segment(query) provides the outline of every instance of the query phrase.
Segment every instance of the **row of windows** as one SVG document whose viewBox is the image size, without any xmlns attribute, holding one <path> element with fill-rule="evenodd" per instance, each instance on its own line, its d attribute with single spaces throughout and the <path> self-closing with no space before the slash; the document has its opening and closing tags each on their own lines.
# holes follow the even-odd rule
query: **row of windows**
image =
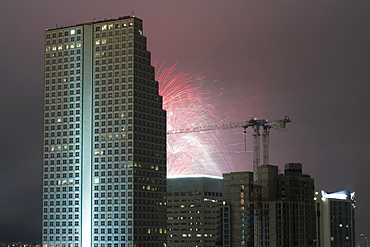
<svg viewBox="0 0 370 247">
<path fill-rule="evenodd" d="M 109 228 L 101 228 L 100 231 L 101 234 L 105 234 L 106 233 L 110 234 L 113 233 L 117 234 L 119 233 L 123 234 L 126 233 L 126 228 L 113 228 L 115 229 Z M 133 229 L 131 228 L 127 228 L 127 233 L 132 233 L 133 231 Z M 95 228 L 94 231 L 95 234 L 98 234 L 99 232 L 99 228 Z"/>
<path fill-rule="evenodd" d="M 222 197 L 222 193 L 218 192 L 211 192 L 203 191 L 205 192 L 197 191 L 191 191 L 189 192 L 167 192 L 167 195 L 168 197 L 173 196 L 191 196 L 200 195 L 211 196 Z"/>
<path fill-rule="evenodd" d="M 99 241 L 97 240 L 104 241 L 110 241 L 114 240 L 115 241 L 120 241 L 118 240 L 124 241 L 126 240 L 126 236 L 122 235 L 124 236 L 120 236 L 116 235 L 118 236 L 100 236 L 100 240 L 98 236 L 94 236 L 94 241 Z M 127 240 L 132 240 L 132 236 L 128 236 Z"/>
<path fill-rule="evenodd" d="M 50 60 L 50 59 L 45 60 L 46 67 L 45 68 L 45 69 L 49 67 L 49 70 L 54 70 L 58 69 L 59 70 L 64 69 L 77 67 L 81 67 L 80 56 L 77 62 L 75 62 L 75 57 L 71 56 L 70 57 L 66 57 L 62 60 L 60 57 L 58 60 L 54 59 Z M 58 65 L 57 63 L 56 61 L 58 61 Z M 73 65 L 73 67 L 70 66 Z M 50 66 L 51 63 L 51 68 Z"/>
<path fill-rule="evenodd" d="M 67 31 L 62 32 L 64 31 L 54 32 L 50 33 L 49 31 L 46 35 L 46 37 L 47 39 L 59 37 L 63 37 L 63 33 L 65 37 L 66 36 L 78 34 L 81 34 L 81 29 L 76 29 L 78 30 L 72 29 L 71 29 Z"/>
<path fill-rule="evenodd" d="M 56 72 L 52 72 L 50 75 L 50 73 L 46 73 L 45 76 L 47 78 L 59 76 L 59 77 L 63 76 L 67 76 L 76 74 L 80 74 L 81 72 L 81 70 L 79 69 L 75 70 L 70 70 L 68 74 L 68 71 L 63 71 L 63 74 L 61 71 L 57 73 Z M 72 91 L 71 95 L 74 94 Z M 66 95 L 68 94 L 63 94 Z M 57 95 L 60 96 L 62 95 Z M 55 96 L 54 94 L 53 96 Z"/>
<path fill-rule="evenodd" d="M 67 37 L 63 39 L 63 38 L 48 40 L 46 40 L 46 45 L 55 44 L 59 44 L 64 42 L 65 43 L 78 41 L 81 41 L 81 36 L 78 36 L 74 37 L 67 38 L 69 37 Z"/>
<path fill-rule="evenodd" d="M 58 234 L 62 233 L 63 234 L 78 234 L 79 232 L 79 228 L 69 229 L 55 229 L 51 228 L 51 230 L 50 228 L 48 232 L 47 229 L 44 229 L 44 234 L 49 234 L 47 233 L 54 234 L 54 233 Z"/>
<path fill-rule="evenodd" d="M 103 207 L 98 208 L 100 207 L 94 207 L 94 211 L 96 212 L 97 211 L 111 211 L 118 212 L 120 207 L 120 211 L 126 211 L 126 207 L 127 206 L 119 206 L 121 207 L 116 206 L 112 207 L 113 206 L 107 206 L 109 207 L 101 206 Z M 129 210 L 127 211 L 133 211 L 133 206 L 129 206 L 127 209 Z"/>
<path fill-rule="evenodd" d="M 55 99 L 57 98 L 47 99 L 45 100 L 45 104 L 50 104 L 50 103 L 54 104 L 55 103 L 68 102 L 72 102 L 77 101 L 75 102 L 80 102 L 80 96 L 75 96 L 77 97 L 71 96 L 69 98 L 67 97 L 59 98 Z M 63 102 L 62 100 L 63 98 Z"/>
<path fill-rule="evenodd" d="M 134 29 L 130 28 L 132 29 L 127 30 L 129 31 L 127 33 L 126 30 L 122 30 L 120 33 L 117 29 L 115 32 L 110 31 L 108 32 L 99 32 L 95 33 L 95 38 L 102 38 L 106 37 L 119 36 L 130 34 L 132 34 L 134 33 Z M 138 29 L 136 34 L 142 35 L 142 31 Z M 131 36 L 133 35 L 129 35 Z"/>
<path fill-rule="evenodd" d="M 61 200 L 63 201 L 57 200 L 44 200 L 44 206 L 51 206 L 68 205 L 79 205 L 80 203 L 78 199 L 74 199 L 76 200 Z M 49 185 L 47 184 L 53 185 L 57 184 L 60 185 L 60 180 L 57 180 L 55 183 L 55 180 L 49 180 L 51 181 L 44 180 L 44 185 Z M 79 182 L 76 178 L 75 183 L 75 184 L 79 184 Z"/>
<path fill-rule="evenodd" d="M 58 78 L 52 78 L 51 81 L 48 77 L 45 81 L 45 85 L 51 84 L 55 84 L 56 82 L 60 83 L 65 82 L 69 82 L 73 83 L 74 82 L 79 81 L 81 80 L 81 76 L 79 75 L 78 74 L 75 78 L 74 75 L 64 75 L 65 73 L 62 74 L 62 71 L 57 72 L 57 74 Z"/>
<path fill-rule="evenodd" d="M 45 147 L 44 150 L 45 154 L 45 158 L 59 158 L 64 157 L 65 159 L 68 155 L 69 158 L 73 158 L 78 157 L 80 156 L 79 152 L 73 153 L 75 152 L 70 151 L 64 152 L 57 152 L 56 154 L 52 153 L 50 154 L 45 152 L 48 152 L 61 151 L 61 148 L 62 146 L 55 146 L 57 147 L 51 146 L 53 147 Z M 65 160 L 61 163 L 66 164 L 67 164 L 67 160 Z M 68 146 L 63 146 L 64 149 L 65 148 Z M 71 163 L 69 160 L 68 163 Z M 63 150 L 64 151 L 68 149 Z M 72 162 L 73 164 L 73 161 Z"/>
<path fill-rule="evenodd" d="M 127 54 L 132 54 L 134 50 L 130 49 L 125 50 L 125 49 L 125 48 L 129 48 L 133 47 L 133 42 L 127 42 L 125 43 L 121 43 L 113 45 L 107 45 L 109 46 L 104 45 L 100 46 L 96 46 L 94 50 L 95 50 L 95 52 L 111 50 L 116 50 L 115 53 L 115 56 L 119 56 L 120 54 L 119 50 L 118 52 L 117 50 L 124 49 L 124 50 L 122 50 L 121 50 L 121 54 L 124 55 L 126 55 L 126 51 L 127 51 Z M 53 50 L 53 47 L 52 48 Z"/>
<path fill-rule="evenodd" d="M 57 187 L 52 186 L 48 187 L 49 186 L 44 186 L 44 192 L 61 192 L 61 191 L 65 192 L 67 191 L 67 187 L 66 186 L 60 187 L 62 186 L 55 186 Z M 75 191 L 79 191 L 80 187 L 78 186 L 68 186 L 68 191 L 72 192 Z M 45 167 L 46 170 L 49 167 Z M 54 168 L 53 166 L 52 168 Z"/>
<path fill-rule="evenodd" d="M 44 130 L 47 131 L 52 130 L 50 131 L 58 130 L 62 129 L 60 125 L 53 125 L 49 126 L 45 125 Z M 70 132 L 69 130 L 69 135 L 78 135 L 80 134 L 80 130 L 74 130 L 76 131 L 71 130 Z M 62 149 L 57 150 L 59 151 Z M 52 150 L 50 151 L 55 151 L 53 150 Z"/>
<path fill-rule="evenodd" d="M 126 225 L 126 221 L 124 220 L 118 221 L 114 221 L 106 220 L 100 219 L 102 220 L 96 221 L 98 220 L 94 221 L 94 226 L 103 226 L 108 225 L 106 226 L 117 225 L 115 226 L 119 225 L 124 226 Z M 127 225 L 133 225 L 133 224 L 132 220 L 128 220 L 127 223 Z"/>
<path fill-rule="evenodd" d="M 133 149 L 132 148 L 124 149 L 126 148 L 122 148 L 120 149 L 104 149 L 96 150 L 94 151 L 94 155 L 111 155 L 116 154 L 114 155 L 123 154 L 129 154 L 133 153 Z M 155 145 L 151 146 L 151 148 L 153 150 L 149 150 L 146 148 L 144 149 L 136 148 L 135 151 L 136 154 L 151 155 L 155 155 L 156 153 L 154 152 L 159 151 L 164 151 L 165 149 L 165 147 L 157 146 L 158 145 Z M 101 144 L 102 148 L 106 148 L 105 147 L 104 143 Z M 95 148 L 99 148 L 98 145 L 100 144 L 95 144 Z M 121 146 L 125 146 L 125 145 L 122 141 Z M 55 156 L 51 156 L 52 159 Z M 62 157 L 66 157 L 66 155 L 65 155 Z M 118 147 L 118 143 L 114 143 L 117 144 Z M 72 156 L 71 154 L 68 156 Z M 56 157 L 60 157 L 60 154 L 59 156 Z"/>
<path fill-rule="evenodd" d="M 64 132 L 59 131 L 55 131 L 48 133 L 47 131 L 44 135 L 44 137 L 48 138 L 46 137 L 69 137 L 74 134 L 70 132 L 71 133 L 67 134 L 67 131 L 62 131 Z M 80 142 L 80 138 L 78 137 L 74 138 L 70 138 L 68 139 L 68 143 L 72 143 L 76 142 L 76 143 Z M 79 121 L 79 117 L 76 117 L 77 121 Z M 69 118 L 71 119 L 73 119 L 73 117 Z M 72 121 L 74 120 L 70 120 Z"/>
<path fill-rule="evenodd" d="M 129 40 L 133 40 L 133 36 L 132 35 L 126 36 L 128 35 L 123 35 L 123 36 L 108 38 L 101 38 L 100 40 L 99 36 L 96 40 L 95 38 L 95 44 L 96 46 L 100 45 L 104 45 L 116 42 L 125 42 Z"/>
<path fill-rule="evenodd" d="M 101 204 L 106 205 L 123 204 L 125 204 L 126 203 L 126 199 L 113 199 L 115 200 L 110 199 L 104 200 L 106 199 L 102 199 L 100 200 L 94 200 L 94 204 L 97 205 Z M 127 203 L 132 204 L 133 203 L 133 199 L 129 199 L 128 198 Z M 101 180 L 103 180 L 102 178 Z M 117 181 L 118 183 L 118 180 Z"/>
<path fill-rule="evenodd" d="M 68 173 L 68 175 L 67 177 L 67 173 L 51 173 L 49 172 L 48 174 L 44 174 L 44 178 L 46 179 L 51 178 L 49 179 L 58 178 L 65 178 L 70 177 L 68 178 L 75 177 L 79 177 L 79 173 Z"/>
<path fill-rule="evenodd" d="M 44 165 L 53 165 L 57 164 L 55 165 L 64 164 L 70 164 L 79 163 L 79 159 L 63 159 L 61 163 L 61 160 L 59 159 L 55 160 L 44 160 Z"/>
<path fill-rule="evenodd" d="M 79 63 L 73 64 L 75 63 L 72 63 L 68 64 L 63 64 L 63 66 L 61 65 L 46 66 L 45 69 L 45 71 L 49 71 L 60 70 L 64 69 L 64 70 L 76 68 L 80 68 L 81 66 L 81 64 Z"/>
<path fill-rule="evenodd" d="M 113 214 L 109 213 L 108 214 L 102 213 L 100 214 L 94 214 L 94 219 L 100 219 L 111 218 L 118 219 L 123 218 L 121 219 L 133 218 L 133 213 L 127 213 L 129 214 L 123 213 L 119 214 L 117 213 Z"/>
<path fill-rule="evenodd" d="M 67 214 L 49 213 L 45 213 L 44 211 L 44 220 L 51 219 L 79 219 L 79 214 L 71 214 L 65 215 Z M 71 221 L 69 222 L 73 222 L 75 221 Z"/>
<path fill-rule="evenodd" d="M 81 50 L 79 49 L 73 50 L 73 49 L 82 47 L 82 43 L 80 42 L 67 44 L 61 45 L 50 45 L 50 42 L 47 42 L 47 47 L 46 45 L 45 51 L 47 52 L 46 57 L 46 58 L 55 57 L 61 57 L 62 55 L 67 56 L 70 54 L 70 55 L 81 54 Z M 60 51 L 65 50 L 66 50 L 64 53 Z M 53 44 L 55 44 L 54 41 Z M 67 51 L 70 50 L 70 52 Z M 58 51 L 58 53 L 55 52 Z M 75 52 L 76 50 L 76 54 Z"/>
<path fill-rule="evenodd" d="M 43 225 L 46 226 L 75 226 L 79 226 L 79 221 L 72 221 L 74 220 L 66 221 L 60 221 L 60 216 L 58 219 L 54 219 L 48 220 L 44 219 Z"/>
<path fill-rule="evenodd" d="M 134 22 L 130 21 L 128 22 L 122 22 L 111 24 L 105 24 L 101 26 L 95 26 L 95 31 L 103 31 L 116 29 L 129 27 L 134 25 Z M 130 30 L 132 30 L 131 28 Z"/>
<path fill-rule="evenodd" d="M 78 56 L 74 57 L 74 55 L 78 55 L 81 54 L 81 49 L 73 49 L 77 47 L 77 43 L 75 47 L 74 45 L 73 48 L 69 47 L 68 47 L 70 50 L 62 52 L 63 47 L 61 46 L 49 46 L 44 49 L 46 49 L 46 53 L 45 56 L 46 60 L 44 61 L 48 61 L 49 58 L 54 58 L 59 57 L 61 58 L 51 60 L 52 64 L 58 63 L 62 63 L 64 61 L 67 61 L 69 57 L 70 62 L 71 61 L 74 61 L 75 57 L 77 61 L 80 61 L 81 60 L 81 56 Z M 63 55 L 66 56 L 70 56 L 66 59 L 66 57 L 64 60 L 62 59 Z M 78 47 L 81 47 L 81 44 L 78 44 Z M 55 51 L 59 50 L 58 51 L 58 52 Z M 48 64 L 50 63 L 45 63 Z"/>
</svg>

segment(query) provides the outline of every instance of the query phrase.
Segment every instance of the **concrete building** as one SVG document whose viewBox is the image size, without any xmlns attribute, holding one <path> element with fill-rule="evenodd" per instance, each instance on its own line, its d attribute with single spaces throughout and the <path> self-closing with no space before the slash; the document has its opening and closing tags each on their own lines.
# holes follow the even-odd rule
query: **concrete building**
<svg viewBox="0 0 370 247">
<path fill-rule="evenodd" d="M 229 219 L 229 235 L 223 239 L 230 241 L 223 246 L 257 246 L 279 246 L 298 246 L 303 247 L 314 246 L 315 232 L 314 187 L 314 180 L 308 175 L 302 174 L 302 165 L 298 163 L 290 163 L 284 165 L 284 174 L 279 174 L 277 166 L 269 165 L 264 165 L 260 166 L 258 174 L 258 186 L 253 181 L 253 173 L 248 172 L 224 174 L 224 180 L 223 191 L 225 203 L 225 207 L 224 211 L 228 211 Z"/>
<path fill-rule="evenodd" d="M 317 231 L 318 247 L 355 247 L 355 215 L 354 217 L 355 209 L 355 193 L 348 190 L 338 191 L 339 192 L 328 193 L 323 190 L 318 190 L 315 192 L 315 196 L 317 215 Z"/>
<path fill-rule="evenodd" d="M 223 174 L 223 197 L 224 201 L 223 214 L 223 247 L 254 246 L 254 225 L 253 202 L 252 198 L 253 186 L 253 172 L 233 172 L 231 173 Z"/>
<path fill-rule="evenodd" d="M 129 16 L 125 17 L 46 30 L 45 35 L 44 139 L 43 182 L 43 247 L 127 247 L 164 246 L 166 239 L 166 208 L 165 204 L 166 182 L 166 114 L 162 107 L 162 98 L 158 94 L 158 84 L 154 79 L 154 69 L 151 65 L 150 54 L 146 49 L 146 38 L 143 34 L 142 20 Z"/>
<path fill-rule="evenodd" d="M 213 246 L 222 246 L 221 236 L 221 216 L 222 194 L 222 179 L 209 177 L 188 177 L 184 178 L 167 178 L 167 214 L 168 218 L 167 223 L 167 247 L 182 247 L 189 246 L 194 247 Z"/>
<path fill-rule="evenodd" d="M 261 166 L 259 175 L 259 179 L 262 190 L 262 226 L 266 226 L 261 235 L 261 239 L 267 244 L 262 246 L 298 246 L 302 247 L 315 246 L 315 231 L 314 188 L 314 179 L 307 175 L 302 173 L 302 164 L 298 163 L 289 163 L 284 165 L 284 174 L 278 174 L 278 170 L 276 166 L 266 165 Z"/>
</svg>

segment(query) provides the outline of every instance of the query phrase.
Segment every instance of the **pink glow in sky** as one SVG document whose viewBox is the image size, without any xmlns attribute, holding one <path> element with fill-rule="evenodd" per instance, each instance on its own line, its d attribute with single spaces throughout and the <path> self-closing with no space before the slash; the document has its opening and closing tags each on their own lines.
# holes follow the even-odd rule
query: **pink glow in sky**
<svg viewBox="0 0 370 247">
<path fill-rule="evenodd" d="M 212 106 L 212 112 L 222 123 L 248 120 L 252 117 L 274 119 L 287 115 L 293 120 L 289 127 L 299 131 L 300 135 L 296 136 L 278 132 L 271 133 L 270 162 L 282 168 L 284 163 L 299 162 L 303 164 L 303 170 L 314 178 L 316 186 L 331 192 L 346 189 L 357 192 L 356 231 L 370 236 L 370 202 L 368 177 L 370 173 L 369 128 L 370 62 L 369 56 L 370 32 L 370 1 L 364 0 L 353 1 L 231 0 L 188 0 L 184 1 L 162 0 L 149 1 L 139 0 L 121 0 L 99 1 L 95 0 L 63 1 L 40 0 L 36 1 L 19 1 L 3 0 L 0 9 L 0 28 L 2 35 L 0 42 L 0 91 L 1 137 L 0 196 L 1 200 L 0 221 L 0 240 L 40 239 L 42 160 L 43 59 L 44 29 L 120 17 L 135 12 L 135 16 L 142 19 L 152 61 L 164 61 L 170 65 L 177 64 L 177 71 L 183 71 L 197 79 L 200 74 L 204 85 L 192 80 L 188 87 L 199 87 L 208 93 L 203 101 Z M 229 156 L 232 168 L 236 170 L 251 170 L 251 154 L 244 151 L 244 136 L 237 128 L 217 134 Z M 247 152 L 250 143 L 247 134 Z"/>
</svg>

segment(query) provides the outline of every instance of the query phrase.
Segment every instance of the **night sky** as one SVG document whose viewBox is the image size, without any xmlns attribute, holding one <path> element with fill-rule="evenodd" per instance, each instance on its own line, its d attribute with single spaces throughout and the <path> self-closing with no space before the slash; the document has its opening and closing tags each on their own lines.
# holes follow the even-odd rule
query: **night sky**
<svg viewBox="0 0 370 247">
<path fill-rule="evenodd" d="M 207 96 L 206 103 L 212 105 L 221 122 L 243 121 L 255 117 L 259 118 L 280 119 L 287 115 L 293 120 L 288 127 L 299 131 L 299 135 L 271 131 L 270 161 L 282 170 L 285 162 L 302 162 L 304 172 L 314 177 L 316 186 L 329 191 L 348 189 L 357 193 L 356 219 L 357 237 L 361 232 L 370 237 L 370 198 L 369 194 L 370 162 L 370 116 L 369 112 L 370 76 L 369 48 L 370 44 L 370 1 L 343 0 L 307 1 L 201 0 L 168 1 L 68 0 L 2 0 L 0 8 L 0 158 L 0 241 L 22 240 L 27 241 L 41 240 L 42 180 L 43 82 L 44 29 L 52 28 L 119 17 L 133 14 L 144 21 L 144 34 L 148 39 L 148 49 L 152 54 L 152 62 L 158 61 L 170 66 L 177 64 L 177 70 L 202 78 L 203 83 L 199 87 L 206 85 Z M 234 171 L 251 170 L 252 156 L 244 151 L 243 130 L 234 129 L 225 131 L 220 135 L 232 162 Z"/>
</svg>

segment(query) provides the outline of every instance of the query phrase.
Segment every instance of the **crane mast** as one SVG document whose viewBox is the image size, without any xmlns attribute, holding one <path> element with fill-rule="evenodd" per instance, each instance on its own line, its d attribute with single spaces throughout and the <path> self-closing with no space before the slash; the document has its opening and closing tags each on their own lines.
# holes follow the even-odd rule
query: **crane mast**
<svg viewBox="0 0 370 247">
<path fill-rule="evenodd" d="M 270 129 L 282 130 L 285 131 L 286 123 L 291 122 L 289 118 L 285 116 L 285 118 L 281 120 L 269 121 L 266 119 L 261 119 L 251 118 L 243 127 L 245 131 L 248 127 L 252 127 L 253 131 L 252 135 L 253 137 L 253 173 L 254 179 L 252 195 L 254 216 L 254 247 L 260 247 L 262 239 L 263 238 L 261 234 L 263 231 L 262 219 L 261 186 L 259 182 L 258 176 L 260 164 L 260 128 L 263 128 L 262 138 L 263 152 L 263 164 L 269 164 L 269 135 Z"/>
<path fill-rule="evenodd" d="M 260 129 L 263 128 L 262 137 L 263 155 L 262 160 L 263 164 L 269 164 L 269 135 L 270 129 L 278 130 L 283 131 L 289 131 L 286 128 L 286 123 L 292 122 L 286 115 L 285 118 L 278 120 L 270 121 L 266 119 L 260 119 L 252 118 L 246 122 L 242 122 L 230 123 L 221 125 L 217 125 L 201 126 L 192 128 L 175 130 L 171 130 L 166 133 L 169 134 L 180 134 L 184 133 L 208 131 L 214 130 L 236 128 L 244 127 L 244 133 L 246 133 L 247 128 L 251 127 L 253 130 L 252 136 L 253 138 L 253 185 L 253 190 L 251 194 L 251 199 L 253 200 L 254 222 L 254 247 L 260 247 L 262 238 L 261 232 L 263 231 L 262 221 L 261 198 L 261 186 L 258 180 L 258 176 L 260 164 L 260 146 L 261 140 Z M 295 131 L 290 130 L 291 133 Z"/>
<path fill-rule="evenodd" d="M 253 172 L 258 172 L 258 168 L 260 165 L 260 128 L 263 128 L 262 138 L 263 154 L 263 164 L 269 164 L 269 135 L 270 129 L 286 131 L 286 123 L 291 122 L 291 120 L 287 117 L 283 118 L 285 119 L 279 120 L 270 121 L 266 119 L 261 119 L 251 118 L 246 124 L 242 126 L 245 130 L 244 132 L 245 134 L 248 127 L 252 127 L 253 131 L 252 135 L 253 137 Z"/>
<path fill-rule="evenodd" d="M 270 128 L 266 127 L 264 127 L 263 130 L 262 138 L 263 148 L 263 163 L 261 164 L 269 164 L 269 132 Z"/>
<path fill-rule="evenodd" d="M 258 125 L 254 125 L 252 126 L 253 130 L 253 135 L 252 133 L 253 139 L 253 171 L 257 171 L 258 168 L 260 163 L 260 128 Z M 255 172 L 254 175 L 254 180 L 257 181 L 257 172 Z"/>
</svg>

